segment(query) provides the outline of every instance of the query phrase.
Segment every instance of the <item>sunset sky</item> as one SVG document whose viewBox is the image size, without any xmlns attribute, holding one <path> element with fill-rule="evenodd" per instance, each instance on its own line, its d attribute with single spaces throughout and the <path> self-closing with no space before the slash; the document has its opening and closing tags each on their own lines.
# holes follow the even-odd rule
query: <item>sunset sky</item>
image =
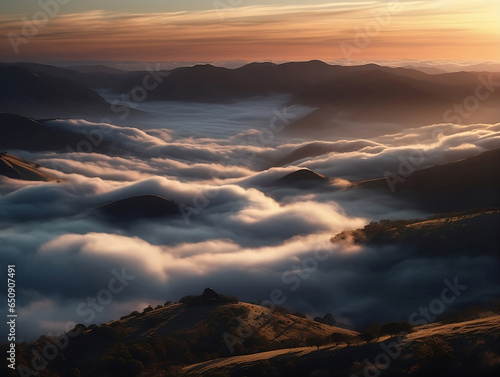
<svg viewBox="0 0 500 377">
<path fill-rule="evenodd" d="M 307 60 L 312 59 L 333 60 L 338 59 L 361 60 L 399 59 L 497 61 L 500 55 L 500 2 L 493 0 L 476 1 L 472 0 L 372 1 L 355 1 L 215 0 L 135 1 L 113 0 L 60 0 L 56 8 L 53 4 L 57 0 L 44 0 L 51 5 L 47 23 L 43 18 L 47 11 L 43 10 L 38 1 L 26 0 L 3 0 L 1 6 L 0 31 L 3 36 L 0 43 L 0 59 L 4 61 L 69 61 L 73 60 L 160 61 L 214 61 L 237 60 L 257 61 L 264 60 Z M 33 18 L 40 19 L 35 28 L 28 27 Z"/>
</svg>

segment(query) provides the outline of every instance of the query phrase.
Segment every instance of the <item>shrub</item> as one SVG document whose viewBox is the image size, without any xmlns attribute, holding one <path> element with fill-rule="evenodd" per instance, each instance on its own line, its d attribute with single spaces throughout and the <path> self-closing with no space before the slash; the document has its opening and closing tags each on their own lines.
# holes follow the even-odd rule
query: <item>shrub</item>
<svg viewBox="0 0 500 377">
<path fill-rule="evenodd" d="M 364 342 L 368 343 L 377 338 L 377 336 L 372 330 L 368 329 L 364 331 L 359 335 L 360 340 L 364 341 Z"/>
<path fill-rule="evenodd" d="M 331 334 L 329 338 L 330 340 L 331 341 L 337 345 L 343 343 L 347 343 L 349 346 L 353 340 L 354 337 L 350 335 L 342 333 L 335 332 Z"/>
<path fill-rule="evenodd" d="M 421 360 L 424 365 L 445 363 L 451 361 L 454 357 L 454 351 L 450 344 L 443 337 L 437 336 L 431 336 L 418 345 L 414 348 L 417 358 Z"/>
</svg>

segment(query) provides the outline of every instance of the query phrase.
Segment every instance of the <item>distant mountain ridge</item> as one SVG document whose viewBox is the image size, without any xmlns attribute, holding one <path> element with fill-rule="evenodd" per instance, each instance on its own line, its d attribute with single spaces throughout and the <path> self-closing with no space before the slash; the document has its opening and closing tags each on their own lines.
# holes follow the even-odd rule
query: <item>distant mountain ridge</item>
<svg viewBox="0 0 500 377">
<path fill-rule="evenodd" d="M 0 94 L 0 112 L 14 113 L 37 118 L 60 117 L 102 119 L 106 116 L 119 119 L 110 104 L 94 90 L 82 83 L 86 82 L 87 76 L 78 72 L 44 65 L 30 64 L 0 63 L 0 80 L 2 87 Z M 104 74 L 99 76 L 98 81 L 105 81 L 106 76 L 113 78 L 119 75 Z M 140 115 L 140 111 L 129 109 L 130 116 Z"/>
<path fill-rule="evenodd" d="M 4 90 L 0 97 L 0 111 L 17 113 L 37 117 L 89 117 L 102 116 L 113 113 L 111 105 L 90 88 L 108 88 L 115 96 L 128 95 L 135 89 L 143 87 L 146 75 L 160 75 L 161 79 L 148 91 L 144 101 L 180 101 L 200 103 L 230 103 L 253 97 L 262 97 L 277 93 L 287 94 L 291 97 L 287 105 L 306 105 L 317 109 L 303 118 L 295 121 L 287 127 L 286 132 L 319 136 L 355 136 L 363 133 L 356 129 L 356 124 L 364 124 L 364 136 L 384 130 L 393 131 L 411 127 L 450 121 L 467 124 L 483 122 L 495 123 L 500 121 L 499 107 L 500 91 L 493 89 L 500 84 L 500 73 L 457 72 L 453 73 L 429 74 L 410 68 L 393 68 L 370 64 L 355 66 L 331 65 L 316 60 L 307 62 L 271 63 L 251 63 L 236 69 L 232 69 L 205 64 L 154 73 L 141 71 L 133 72 L 122 72 L 104 67 L 76 67 L 72 69 L 30 63 L 0 64 L 0 78 L 4 84 Z M 487 96 L 483 96 L 478 107 L 464 116 L 453 113 L 453 106 L 463 104 L 464 100 L 475 93 L 480 85 L 485 86 Z M 131 114 L 140 115 L 139 111 L 131 109 Z"/>
<path fill-rule="evenodd" d="M 288 105 L 306 105 L 319 108 L 309 115 L 292 123 L 286 131 L 317 136 L 354 136 L 362 134 L 355 131 L 352 124 L 363 123 L 365 134 L 378 132 L 382 123 L 390 131 L 436 123 L 446 122 L 454 118 L 446 111 L 462 103 L 468 96 L 474 95 L 479 85 L 500 85 L 500 73 L 475 73 L 467 72 L 432 74 L 409 68 L 392 68 L 371 64 L 356 66 L 329 65 L 320 61 L 280 63 L 253 63 L 234 69 L 204 65 L 174 69 L 162 81 L 158 87 L 148 95 L 148 101 L 182 101 L 206 103 L 228 103 L 252 97 L 269 95 L 275 93 L 289 94 L 291 99 Z M 487 87 L 482 89 L 491 92 L 481 102 L 481 106 L 460 119 L 465 124 L 484 122 L 494 123 L 500 121 L 500 113 L 497 108 L 500 101 L 500 92 Z M 140 83 L 137 77 L 113 86 L 112 91 L 116 94 L 130 93 Z"/>
<path fill-rule="evenodd" d="M 395 176 L 364 181 L 355 183 L 355 188 L 362 189 L 374 189 L 397 197 L 412 203 L 419 208 L 429 210 L 434 213 L 494 206 L 500 206 L 500 148 L 484 152 L 472 157 L 449 163 L 415 171 L 407 177 Z M 390 192 L 393 187 L 394 193 Z"/>
</svg>

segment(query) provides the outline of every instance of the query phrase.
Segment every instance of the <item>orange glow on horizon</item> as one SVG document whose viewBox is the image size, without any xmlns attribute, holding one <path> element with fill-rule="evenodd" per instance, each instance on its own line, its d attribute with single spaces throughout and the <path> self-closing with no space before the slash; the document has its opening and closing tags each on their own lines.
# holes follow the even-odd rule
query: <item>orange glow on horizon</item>
<svg viewBox="0 0 500 377">
<path fill-rule="evenodd" d="M 9 61 L 36 60 L 105 60 L 160 61 L 287 60 L 333 59 L 372 60 L 380 59 L 461 60 L 497 61 L 500 54 L 500 27 L 496 18 L 500 5 L 493 1 L 459 3 L 455 0 L 444 0 L 432 2 L 405 2 L 391 8 L 387 3 L 371 2 L 353 3 L 335 3 L 318 6 L 248 6 L 228 10 L 222 21 L 215 10 L 207 11 L 143 14 L 118 14 L 99 10 L 74 14 L 65 14 L 54 17 L 33 36 L 23 36 L 23 23 L 20 16 L 0 16 L 0 32 L 11 37 L 0 41 L 0 59 Z M 19 53 L 15 53 L 11 43 L 18 44 Z"/>
</svg>

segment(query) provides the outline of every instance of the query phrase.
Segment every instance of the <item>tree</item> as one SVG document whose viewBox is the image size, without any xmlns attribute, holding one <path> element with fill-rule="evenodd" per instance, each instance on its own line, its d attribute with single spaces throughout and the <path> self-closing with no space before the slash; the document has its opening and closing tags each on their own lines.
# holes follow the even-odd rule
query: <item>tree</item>
<svg viewBox="0 0 500 377">
<path fill-rule="evenodd" d="M 372 330 L 368 329 L 367 329 L 359 335 L 359 338 L 366 343 L 368 343 L 373 340 L 378 336 L 374 334 Z"/>
<path fill-rule="evenodd" d="M 348 345 L 350 345 L 353 340 L 353 336 L 347 334 L 335 332 L 330 335 L 330 340 L 337 345 L 342 344 L 340 343 L 345 343 Z"/>
<path fill-rule="evenodd" d="M 379 332 L 379 336 L 389 335 L 393 337 L 394 337 L 401 333 L 407 333 L 411 331 L 412 330 L 412 326 L 407 322 L 390 322 L 386 324 L 385 324 L 381 327 Z"/>
</svg>

